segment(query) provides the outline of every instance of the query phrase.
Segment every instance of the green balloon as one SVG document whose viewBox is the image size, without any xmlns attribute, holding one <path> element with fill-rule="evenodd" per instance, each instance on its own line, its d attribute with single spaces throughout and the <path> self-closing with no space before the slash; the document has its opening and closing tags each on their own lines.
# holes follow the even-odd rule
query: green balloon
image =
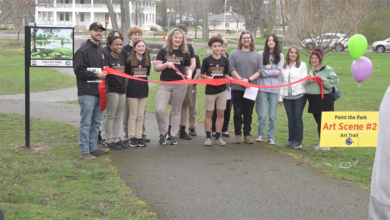
<svg viewBox="0 0 390 220">
<path fill-rule="evenodd" d="M 348 45 L 348 49 L 350 54 L 354 60 L 358 60 L 365 52 L 367 50 L 367 46 L 368 44 L 366 39 L 363 35 L 359 34 L 354 34 L 349 40 Z"/>
</svg>

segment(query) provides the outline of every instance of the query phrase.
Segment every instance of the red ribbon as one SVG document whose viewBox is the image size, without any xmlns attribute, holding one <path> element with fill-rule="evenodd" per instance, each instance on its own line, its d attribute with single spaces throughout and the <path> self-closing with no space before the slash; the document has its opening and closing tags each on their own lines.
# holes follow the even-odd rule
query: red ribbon
<svg viewBox="0 0 390 220">
<path fill-rule="evenodd" d="M 106 92 L 107 94 L 106 87 L 105 79 L 103 79 L 102 82 L 100 82 L 98 83 L 99 93 L 101 108 L 101 112 L 105 110 L 107 102 L 107 99 Z"/>
<path fill-rule="evenodd" d="M 256 85 L 232 78 L 226 79 L 228 78 L 220 79 L 190 79 L 186 80 L 168 81 L 155 81 L 147 80 L 132 76 L 113 69 L 108 67 L 107 67 L 102 71 L 106 71 L 108 75 L 115 75 L 130 79 L 141 81 L 154 83 L 169 84 L 205 84 L 209 85 L 216 86 L 222 85 L 230 82 L 236 84 L 246 87 L 265 88 L 278 88 L 292 85 L 304 81 L 308 79 L 312 79 L 314 81 L 319 83 L 322 97 L 323 99 L 323 83 L 320 77 L 316 76 L 313 78 L 309 75 L 304 78 L 297 81 L 282 85 L 274 86 L 270 86 Z M 106 108 L 106 88 L 104 80 L 99 84 L 99 91 L 101 103 L 101 112 Z"/>
</svg>

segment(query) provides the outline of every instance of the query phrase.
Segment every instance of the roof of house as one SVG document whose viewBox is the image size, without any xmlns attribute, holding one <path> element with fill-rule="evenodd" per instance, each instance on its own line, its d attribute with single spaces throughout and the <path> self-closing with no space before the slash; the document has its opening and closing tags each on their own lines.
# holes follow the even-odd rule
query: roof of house
<svg viewBox="0 0 390 220">
<path fill-rule="evenodd" d="M 219 21 L 223 22 L 225 17 L 225 21 L 230 22 L 236 22 L 239 17 L 239 21 L 245 22 L 245 18 L 241 15 L 237 13 L 232 11 L 229 11 L 225 13 L 225 15 L 224 17 L 224 13 L 219 14 L 211 16 L 207 19 L 210 21 Z"/>
</svg>

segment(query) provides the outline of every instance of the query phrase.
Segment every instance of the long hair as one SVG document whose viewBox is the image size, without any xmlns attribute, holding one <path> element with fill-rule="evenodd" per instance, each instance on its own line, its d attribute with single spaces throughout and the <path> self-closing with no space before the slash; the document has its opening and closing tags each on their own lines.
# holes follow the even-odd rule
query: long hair
<svg viewBox="0 0 390 220">
<path fill-rule="evenodd" d="M 309 66 L 312 67 L 311 60 L 312 56 L 317 56 L 319 60 L 319 64 L 322 64 L 323 58 L 323 53 L 321 49 L 317 48 L 318 49 L 314 49 L 314 51 L 319 53 L 322 55 L 320 56 L 316 53 L 314 53 L 312 52 L 309 58 Z"/>
<path fill-rule="evenodd" d="M 295 49 L 297 53 L 296 64 L 294 65 L 298 68 L 299 68 L 301 63 L 300 56 L 300 52 L 297 46 L 293 45 L 288 49 L 286 57 L 286 61 L 283 66 L 283 67 L 285 70 L 288 64 L 289 66 L 290 61 L 289 54 L 292 49 Z"/>
<path fill-rule="evenodd" d="M 114 29 L 110 31 L 107 35 L 106 41 L 106 45 L 109 46 L 110 39 L 113 37 L 114 37 L 115 33 L 117 33 L 121 36 L 119 36 L 122 41 L 124 40 L 123 34 L 118 30 Z"/>
<path fill-rule="evenodd" d="M 133 50 L 135 50 L 136 46 L 141 42 L 143 42 L 145 45 L 145 51 L 143 55 L 143 59 L 145 66 L 150 66 L 150 63 L 148 54 L 146 48 L 146 44 L 142 39 L 138 39 L 140 40 L 135 41 L 133 46 Z M 138 53 L 134 51 L 134 53 L 133 51 L 127 60 L 131 62 L 131 66 L 133 66 L 133 67 L 138 65 L 138 59 L 136 55 Z"/>
<path fill-rule="evenodd" d="M 263 57 L 263 65 L 267 65 L 270 64 L 269 57 L 270 53 L 270 49 L 268 45 L 269 38 L 272 36 L 275 43 L 275 45 L 273 55 L 274 58 L 273 61 L 274 64 L 278 64 L 280 61 L 280 57 L 281 49 L 279 43 L 279 41 L 276 35 L 274 34 L 272 34 L 268 36 L 265 43 Z"/>
<path fill-rule="evenodd" d="M 179 48 L 180 51 L 185 54 L 186 53 L 188 53 L 186 38 L 185 34 L 182 29 L 176 28 L 172 30 L 171 30 L 168 35 L 166 42 L 163 47 L 167 52 L 172 53 L 173 49 L 173 45 L 172 40 L 174 35 L 179 34 L 181 34 L 183 39 L 182 43 Z"/>
<path fill-rule="evenodd" d="M 242 32 L 239 38 L 239 39 L 237 47 L 238 49 L 242 49 L 243 46 L 241 42 L 242 38 L 243 35 L 245 34 L 249 34 L 251 38 L 250 51 L 254 51 L 255 49 L 255 41 L 253 36 L 251 32 L 246 30 Z"/>
</svg>

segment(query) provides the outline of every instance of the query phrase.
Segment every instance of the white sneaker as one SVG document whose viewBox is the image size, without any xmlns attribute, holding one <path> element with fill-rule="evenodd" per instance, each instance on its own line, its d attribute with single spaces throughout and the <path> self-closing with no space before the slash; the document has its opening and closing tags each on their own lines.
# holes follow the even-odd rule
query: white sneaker
<svg viewBox="0 0 390 220">
<path fill-rule="evenodd" d="M 325 150 L 330 150 L 330 148 L 328 147 L 320 147 L 320 144 L 319 144 L 313 148 L 317 150 L 322 150 L 327 151 Z"/>
<path fill-rule="evenodd" d="M 271 140 L 268 140 L 268 144 L 273 145 L 275 145 L 275 143 L 273 139 L 269 139 Z"/>
<path fill-rule="evenodd" d="M 255 140 L 258 142 L 262 142 L 263 141 L 263 137 L 262 136 L 258 136 Z"/>
<path fill-rule="evenodd" d="M 222 138 L 220 138 L 216 140 L 215 143 L 216 145 L 225 146 L 226 144 L 227 143 L 223 141 Z"/>
<path fill-rule="evenodd" d="M 212 140 L 209 138 L 207 138 L 204 143 L 205 146 L 211 146 L 212 144 Z"/>
</svg>

